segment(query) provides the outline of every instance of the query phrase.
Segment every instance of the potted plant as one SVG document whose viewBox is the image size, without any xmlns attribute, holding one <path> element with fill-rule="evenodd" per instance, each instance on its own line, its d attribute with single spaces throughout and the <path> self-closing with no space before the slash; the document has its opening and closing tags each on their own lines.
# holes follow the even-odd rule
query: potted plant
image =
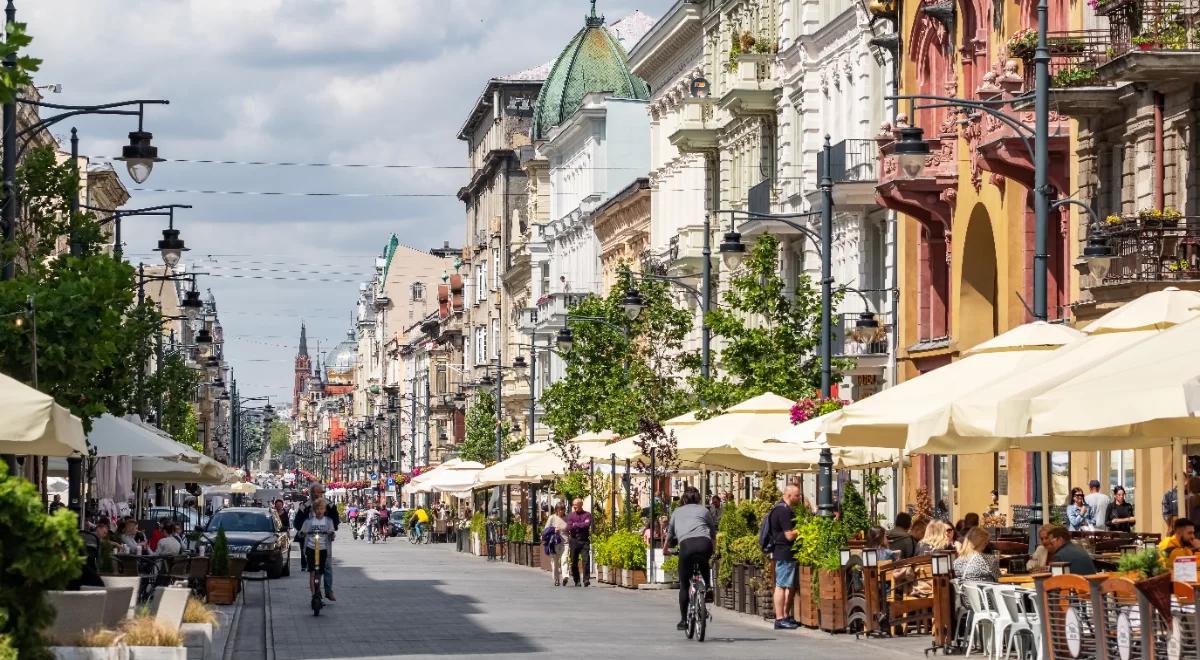
<svg viewBox="0 0 1200 660">
<path fill-rule="evenodd" d="M 482 512 L 476 512 L 471 518 L 469 526 L 473 554 L 477 556 L 484 556 L 486 552 L 486 519 Z"/>
<path fill-rule="evenodd" d="M 663 560 L 661 566 L 663 573 L 664 582 L 670 584 L 677 585 L 679 578 L 678 574 L 679 562 L 678 556 L 673 554 Z"/>
<path fill-rule="evenodd" d="M 214 630 L 217 625 L 216 613 L 200 600 L 190 596 L 185 609 L 180 630 L 189 660 L 204 660 L 209 657 Z"/>
<path fill-rule="evenodd" d="M 635 588 L 646 581 L 646 545 L 639 534 L 632 532 L 619 532 L 609 536 L 610 551 L 614 565 L 619 567 L 621 575 L 620 585 L 627 588 Z"/>
<path fill-rule="evenodd" d="M 1092 67 L 1080 66 L 1082 67 L 1069 67 L 1056 72 L 1052 78 L 1052 87 L 1059 88 L 1065 88 L 1085 86 L 1096 82 L 1098 78 L 1098 72 Z"/>
<path fill-rule="evenodd" d="M 1157 37 L 1155 36 L 1139 34 L 1133 37 L 1131 41 L 1136 46 L 1143 51 L 1148 51 L 1158 47 Z"/>
<path fill-rule="evenodd" d="M 183 645 L 183 639 L 180 633 L 158 622 L 152 615 L 134 617 L 122 626 L 123 640 L 129 651 L 129 660 L 187 660 L 187 650 Z"/>
<path fill-rule="evenodd" d="M 1011 36 L 1007 43 L 1007 49 L 1010 56 L 1020 58 L 1024 58 L 1031 56 L 1036 47 L 1038 39 L 1038 31 L 1032 28 L 1025 28 L 1018 31 Z"/>
<path fill-rule="evenodd" d="M 72 646 L 51 646 L 50 650 L 56 660 L 126 660 L 128 656 L 128 650 L 121 642 L 120 634 L 116 631 L 100 629 L 87 631 L 76 640 Z M 4 650 L 0 646 L 0 657 Z"/>
<path fill-rule="evenodd" d="M 220 526 L 214 539 L 209 567 L 209 574 L 206 579 L 206 591 L 209 603 L 222 605 L 229 605 L 235 602 L 238 591 L 240 580 L 231 575 L 228 541 L 224 529 Z"/>
</svg>

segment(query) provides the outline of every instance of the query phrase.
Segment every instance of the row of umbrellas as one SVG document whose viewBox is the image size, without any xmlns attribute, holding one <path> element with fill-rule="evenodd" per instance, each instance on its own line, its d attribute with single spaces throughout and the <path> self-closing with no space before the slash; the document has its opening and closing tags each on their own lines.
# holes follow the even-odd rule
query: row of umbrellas
<svg viewBox="0 0 1200 660">
<path fill-rule="evenodd" d="M 1145 295 L 1109 313 L 1079 331 L 1065 325 L 1036 322 L 1019 326 L 969 350 L 964 358 L 821 417 L 796 425 L 791 424 L 791 400 L 768 392 L 733 406 L 723 414 L 701 422 L 693 412 L 664 422 L 664 430 L 675 435 L 677 457 L 684 468 L 738 471 L 816 471 L 821 449 L 830 448 L 837 468 L 862 468 L 896 464 L 905 454 L 977 454 L 1018 449 L 1027 451 L 1132 449 L 1171 445 L 1173 438 L 1200 435 L 1200 293 L 1171 287 Z M 550 442 L 536 443 L 487 468 L 478 463 L 451 461 L 413 480 L 409 487 L 416 492 L 468 492 L 472 488 L 541 481 L 563 474 L 569 468 Z M 612 460 L 649 461 L 637 436 L 618 440 L 613 432 L 599 432 L 572 438 L 581 458 L 603 464 Z"/>
</svg>

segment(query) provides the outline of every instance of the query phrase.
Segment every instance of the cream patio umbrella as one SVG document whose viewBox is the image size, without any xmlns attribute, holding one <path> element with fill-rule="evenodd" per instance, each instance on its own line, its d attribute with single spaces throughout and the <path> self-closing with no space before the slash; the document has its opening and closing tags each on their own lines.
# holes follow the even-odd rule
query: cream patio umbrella
<svg viewBox="0 0 1200 660">
<path fill-rule="evenodd" d="M 1045 360 L 951 402 L 948 407 L 932 411 L 918 424 L 911 425 L 906 450 L 910 453 L 960 454 L 985 453 L 1015 449 L 1031 451 L 1048 451 L 1068 449 L 1061 439 L 1039 435 L 1029 435 L 1030 425 L 1029 407 L 1032 399 L 1073 377 L 1086 372 L 1175 325 L 1200 317 L 1200 293 L 1170 287 L 1144 295 L 1114 310 L 1084 328 L 1085 336 L 1050 353 Z"/>
<path fill-rule="evenodd" d="M 586 446 L 581 449 L 582 458 L 588 458 L 601 462 L 612 459 L 614 455 L 617 461 L 632 460 L 648 460 L 648 457 L 642 456 L 638 444 L 639 436 L 634 435 L 606 445 L 593 444 Z M 665 432 L 679 434 L 684 429 L 699 423 L 695 412 L 690 412 L 670 419 L 661 424 Z"/>
<path fill-rule="evenodd" d="M 736 437 L 732 442 L 734 448 L 747 457 L 765 463 L 768 469 L 786 469 L 777 466 L 793 465 L 808 466 L 795 468 L 804 471 L 813 471 L 817 469 L 821 451 L 826 448 L 830 448 L 836 469 L 860 469 L 894 465 L 899 457 L 899 450 L 884 448 L 858 447 L 830 447 L 820 430 L 824 420 L 818 417 L 794 426 L 786 431 L 788 439 Z"/>
<path fill-rule="evenodd" d="M 776 438 L 793 428 L 790 414 L 795 402 L 787 398 L 768 392 L 730 407 L 725 413 L 681 430 L 677 434 L 677 456 L 682 464 L 744 472 L 749 472 L 767 469 L 792 470 L 809 469 L 810 463 L 805 456 L 792 455 L 798 459 L 779 464 L 766 465 L 760 460 L 739 450 L 735 443 L 747 446 Z M 778 458 L 784 458 L 784 454 L 774 454 Z"/>
<path fill-rule="evenodd" d="M 1194 319 L 1164 331 L 1094 367 L 1033 398 L 1030 403 L 1030 431 L 1035 434 L 1054 435 L 1059 449 L 1132 449 L 1168 445 L 1172 437 L 1200 437 L 1200 319 Z"/>
<path fill-rule="evenodd" d="M 423 484 L 435 476 L 440 471 L 451 468 L 462 461 L 458 458 L 452 458 L 419 475 L 411 480 L 406 486 L 409 491 L 413 493 L 418 493 L 431 492 L 422 488 Z"/>
<path fill-rule="evenodd" d="M 481 463 L 457 459 L 453 459 L 421 476 L 414 483 L 420 482 L 410 492 L 419 493 L 441 491 L 459 491 L 470 487 L 475 483 L 477 475 L 484 467 Z"/>
<path fill-rule="evenodd" d="M 569 466 L 553 443 L 545 442 L 531 445 L 514 456 L 522 456 L 521 460 L 512 462 L 506 469 L 506 476 L 523 478 L 527 481 L 542 481 L 567 473 Z M 578 447 L 581 460 L 586 449 L 595 446 L 605 447 L 617 435 L 611 431 L 603 431 L 598 433 L 585 433 L 571 439 L 567 444 Z"/>
<path fill-rule="evenodd" d="M 975 347 L 964 358 L 902 383 L 822 417 L 822 428 L 831 446 L 848 446 L 902 448 L 906 446 L 910 432 L 932 435 L 926 428 L 939 412 L 947 410 L 952 402 L 1010 375 L 1022 372 L 1046 360 L 1055 349 L 1082 338 L 1083 333 L 1065 326 L 1038 321 L 1017 327 Z M 780 439 L 788 440 L 785 433 Z"/>
<path fill-rule="evenodd" d="M 105 414 L 93 420 L 91 432 L 87 436 L 90 446 L 95 448 L 97 456 L 117 456 L 152 457 L 199 462 L 201 454 L 177 441 L 164 432 L 139 420 L 135 416 L 117 417 L 110 414 Z"/>
<path fill-rule="evenodd" d="M 56 403 L 52 397 L 0 373 L 0 454 L 27 455 L 62 457 L 78 454 L 86 454 L 88 450 L 81 420 L 73 415 L 64 407 Z"/>
</svg>

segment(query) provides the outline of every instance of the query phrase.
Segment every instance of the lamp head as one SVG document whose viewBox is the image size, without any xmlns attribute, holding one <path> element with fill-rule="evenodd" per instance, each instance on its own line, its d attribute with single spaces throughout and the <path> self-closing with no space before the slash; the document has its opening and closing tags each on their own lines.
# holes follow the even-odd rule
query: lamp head
<svg viewBox="0 0 1200 660">
<path fill-rule="evenodd" d="M 513 367 L 519 369 L 525 369 L 528 365 L 526 361 L 524 356 L 519 355 L 514 358 Z"/>
<path fill-rule="evenodd" d="M 160 254 L 165 265 L 169 268 L 174 268 L 180 260 L 183 252 L 189 251 L 183 240 L 179 238 L 180 231 L 177 229 L 170 228 L 162 230 L 163 238 L 158 241 L 158 248 L 156 249 Z"/>
<path fill-rule="evenodd" d="M 724 234 L 724 239 L 719 248 L 723 261 L 727 270 L 734 271 L 738 269 L 744 261 L 746 254 L 746 246 L 741 240 L 739 232 L 731 231 Z"/>
<path fill-rule="evenodd" d="M 926 160 L 930 154 L 930 147 L 923 137 L 923 130 L 919 127 L 906 127 L 900 129 L 900 138 L 895 144 L 894 153 L 905 176 L 909 178 L 915 178 L 919 176 L 924 167 Z"/>
<path fill-rule="evenodd" d="M 641 314 L 644 308 L 644 303 L 639 291 L 631 287 L 626 293 L 622 301 L 621 305 L 627 319 L 634 322 Z"/>
<path fill-rule="evenodd" d="M 557 344 L 562 351 L 569 353 L 572 349 L 574 344 L 573 331 L 568 326 L 559 330 L 557 334 L 556 341 Z"/>
<path fill-rule="evenodd" d="M 152 133 L 138 130 L 129 133 L 129 145 L 123 147 L 122 156 L 115 160 L 125 161 L 130 177 L 138 184 L 142 184 L 149 178 L 155 162 L 163 162 L 164 159 L 158 157 L 157 148 L 152 145 Z"/>
</svg>

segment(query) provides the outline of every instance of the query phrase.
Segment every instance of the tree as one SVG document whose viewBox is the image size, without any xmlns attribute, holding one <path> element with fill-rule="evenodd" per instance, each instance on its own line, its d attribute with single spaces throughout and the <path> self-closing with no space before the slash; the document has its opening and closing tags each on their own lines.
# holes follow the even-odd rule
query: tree
<svg viewBox="0 0 1200 660">
<path fill-rule="evenodd" d="M 822 329 L 820 322 L 820 295 L 806 274 L 801 275 L 793 293 L 789 292 L 779 272 L 779 241 L 772 236 L 763 234 L 752 248 L 741 271 L 733 276 L 723 297 L 723 305 L 709 312 L 708 322 L 715 338 L 722 340 L 723 346 L 718 358 L 719 375 L 707 381 L 694 377 L 695 387 L 710 411 L 719 411 L 746 399 L 769 391 L 794 400 L 810 396 L 820 387 L 820 368 L 818 353 Z"/>
<path fill-rule="evenodd" d="M 269 436 L 269 443 L 272 457 L 278 459 L 290 451 L 290 430 L 287 424 L 276 419 L 271 426 Z"/>
<path fill-rule="evenodd" d="M 584 431 L 611 430 L 621 435 L 637 433 L 641 419 L 664 420 L 682 413 L 692 406 L 693 398 L 685 386 L 688 355 L 683 352 L 683 343 L 692 324 L 692 314 L 674 306 L 667 283 L 655 280 L 640 281 L 637 285 L 645 307 L 637 320 L 629 322 L 621 306 L 626 290 L 633 286 L 633 275 L 623 267 L 617 285 L 604 297 L 587 297 L 571 310 L 571 315 L 601 318 L 606 322 L 570 321 L 575 343 L 565 358 L 567 375 L 544 391 L 541 401 L 546 410 L 543 421 L 554 429 L 555 438 L 565 441 Z M 628 341 L 619 329 L 629 326 Z"/>
<path fill-rule="evenodd" d="M 197 437 L 195 425 L 195 410 L 192 403 L 200 378 L 197 371 L 188 367 L 182 355 L 174 354 L 164 358 L 159 368 L 150 380 L 150 391 L 161 392 L 162 409 L 159 427 L 178 441 L 200 451 L 203 451 L 203 444 Z"/>
<path fill-rule="evenodd" d="M 484 464 L 495 462 L 497 458 L 495 437 L 497 421 L 495 399 L 491 390 L 479 389 L 468 409 L 465 422 L 465 438 L 459 449 L 459 458 L 465 461 L 474 461 Z M 517 437 L 510 437 L 511 429 L 506 422 L 501 428 L 501 437 L 505 439 L 501 447 L 502 455 L 506 456 L 520 448 L 524 439 Z"/>
</svg>

